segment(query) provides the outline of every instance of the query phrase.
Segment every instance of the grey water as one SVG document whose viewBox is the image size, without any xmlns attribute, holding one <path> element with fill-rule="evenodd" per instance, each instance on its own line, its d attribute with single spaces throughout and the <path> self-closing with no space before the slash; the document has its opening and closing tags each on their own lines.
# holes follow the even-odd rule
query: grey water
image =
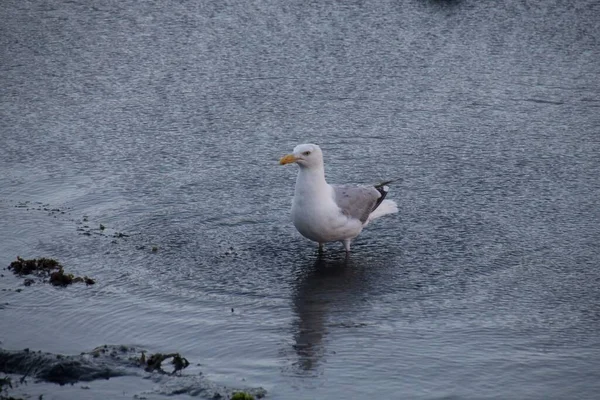
<svg viewBox="0 0 600 400">
<path fill-rule="evenodd" d="M 125 1 L 113 2 L 4 0 L 0 9 L 0 262 L 2 269 L 17 257 L 54 257 L 70 272 L 93 277 L 98 283 L 61 289 L 39 284 L 28 287 L 6 270 L 0 278 L 0 348 L 30 349 L 73 355 L 104 344 L 136 345 L 154 352 L 181 352 L 194 364 L 185 373 L 201 374 L 220 385 L 263 387 L 271 399 L 405 398 L 410 399 L 593 399 L 600 391 L 600 3 L 594 0 L 558 1 L 405 0 L 401 1 Z M 333 183 L 372 183 L 401 176 L 388 195 L 398 203 L 400 213 L 373 222 L 354 242 L 351 257 L 345 261 L 341 244 L 328 244 L 324 256 L 294 230 L 289 216 L 296 166 L 278 166 L 278 158 L 303 142 L 318 143 L 324 151 L 327 179 Z M 167 398 L 147 381 L 127 377 L 89 383 L 91 389 L 30 384 L 21 390 L 44 399 Z"/>
</svg>

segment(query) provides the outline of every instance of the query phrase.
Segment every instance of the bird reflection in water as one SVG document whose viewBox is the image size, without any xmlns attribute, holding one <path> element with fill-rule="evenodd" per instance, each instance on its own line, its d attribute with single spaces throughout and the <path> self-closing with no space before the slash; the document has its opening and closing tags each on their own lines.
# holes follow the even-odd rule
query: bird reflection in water
<svg viewBox="0 0 600 400">
<path fill-rule="evenodd" d="M 298 359 L 294 365 L 300 374 L 315 373 L 318 366 L 325 353 L 323 341 L 332 325 L 330 319 L 336 312 L 343 318 L 350 313 L 358 303 L 363 301 L 362 289 L 365 283 L 362 274 L 363 269 L 350 259 L 327 259 L 321 254 L 313 264 L 307 267 L 303 275 L 299 277 L 294 300 L 294 308 L 297 318 L 294 322 L 294 349 Z"/>
</svg>

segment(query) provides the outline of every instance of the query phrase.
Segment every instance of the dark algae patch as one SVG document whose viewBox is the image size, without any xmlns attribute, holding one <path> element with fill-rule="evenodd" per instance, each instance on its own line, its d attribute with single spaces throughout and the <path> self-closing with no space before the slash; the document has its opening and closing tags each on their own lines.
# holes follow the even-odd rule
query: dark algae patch
<svg viewBox="0 0 600 400">
<path fill-rule="evenodd" d="M 72 274 L 66 274 L 62 267 L 57 271 L 53 272 L 50 276 L 49 282 L 55 286 L 66 286 L 75 283 L 83 282 L 87 285 L 91 285 L 96 284 L 94 280 L 86 276 L 82 277 L 76 277 Z"/>
<path fill-rule="evenodd" d="M 12 262 L 8 268 L 13 271 L 13 273 L 20 276 L 33 274 L 38 276 L 47 274 L 52 271 L 61 267 L 57 260 L 47 258 L 31 259 L 27 260 L 17 257 L 17 260 Z"/>
<path fill-rule="evenodd" d="M 50 258 L 24 259 L 19 257 L 9 265 L 8 269 L 13 271 L 16 276 L 33 276 L 38 278 L 42 281 L 47 282 L 55 286 L 67 286 L 71 284 L 81 282 L 87 285 L 91 285 L 95 284 L 95 280 L 86 276 L 81 277 L 77 277 L 69 273 L 65 273 L 63 266 L 56 260 Z M 36 281 L 29 277 L 24 280 L 24 286 L 29 286 Z"/>
<path fill-rule="evenodd" d="M 146 358 L 143 352 L 139 362 L 144 366 L 147 372 L 157 371 L 164 372 L 162 368 L 162 362 L 168 359 L 171 359 L 171 363 L 173 366 L 173 370 L 171 373 L 173 374 L 186 368 L 190 365 L 187 359 L 183 357 L 178 353 L 163 354 L 159 353 L 153 354 Z"/>
<path fill-rule="evenodd" d="M 55 383 L 60 385 L 71 384 L 128 376 L 132 379 L 150 379 L 156 384 L 153 390 L 156 394 L 168 396 L 184 394 L 194 397 L 217 399 L 235 399 L 239 400 L 262 399 L 267 393 L 262 387 L 249 388 L 231 388 L 214 383 L 197 370 L 189 373 L 183 373 L 184 369 L 191 365 L 180 353 L 158 353 L 150 354 L 145 350 L 133 346 L 119 345 L 104 345 L 87 352 L 83 352 L 77 355 L 67 355 L 47 353 L 28 349 L 17 351 L 0 349 L 0 373 L 18 375 L 41 382 Z M 12 381 L 7 376 L 6 385 Z M 11 397 L 0 398 L 0 400 L 7 400 Z"/>
<path fill-rule="evenodd" d="M 48 353 L 31 351 L 27 349 L 20 351 L 12 351 L 0 349 L 0 372 L 8 374 L 19 374 L 43 381 L 60 384 L 73 384 L 80 381 L 89 381 L 127 375 L 126 371 L 122 369 L 119 365 L 106 357 L 94 361 L 85 353 L 78 356 L 65 356 Z"/>
</svg>

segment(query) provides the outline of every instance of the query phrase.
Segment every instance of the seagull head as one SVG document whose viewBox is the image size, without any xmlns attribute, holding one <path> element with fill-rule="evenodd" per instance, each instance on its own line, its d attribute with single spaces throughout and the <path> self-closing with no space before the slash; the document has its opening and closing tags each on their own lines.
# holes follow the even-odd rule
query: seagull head
<svg viewBox="0 0 600 400">
<path fill-rule="evenodd" d="M 297 163 L 302 168 L 314 168 L 323 167 L 323 155 L 319 146 L 315 144 L 300 144 L 294 148 L 293 153 L 286 155 L 280 159 L 279 163 L 282 165 L 293 163 Z"/>
</svg>

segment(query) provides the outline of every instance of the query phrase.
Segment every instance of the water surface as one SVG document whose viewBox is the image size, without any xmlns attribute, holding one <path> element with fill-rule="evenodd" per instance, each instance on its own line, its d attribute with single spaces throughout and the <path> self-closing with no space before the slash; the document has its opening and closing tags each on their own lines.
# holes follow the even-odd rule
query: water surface
<svg viewBox="0 0 600 400">
<path fill-rule="evenodd" d="M 135 345 L 154 351 L 179 351 L 196 364 L 192 369 L 223 385 L 265 387 L 270 398 L 311 399 L 396 397 L 415 399 L 549 398 L 594 398 L 600 390 L 600 281 L 598 244 L 600 240 L 600 7 L 596 1 L 498 2 L 412 0 L 376 2 L 188 2 L 116 3 L 5 1 L 0 12 L 0 86 L 0 265 L 6 266 L 17 257 L 54 257 L 75 274 L 92 276 L 99 282 L 93 287 L 74 286 L 63 290 L 42 285 L 0 292 L 0 346 L 10 349 L 30 348 L 74 355 L 105 343 Z M 352 257 L 345 262 L 340 244 L 330 244 L 320 259 L 314 245 L 297 234 L 288 216 L 296 169 L 277 166 L 277 159 L 301 142 L 319 142 L 325 153 L 327 179 L 332 182 L 372 183 L 398 176 L 404 179 L 388 195 L 399 203 L 400 213 L 374 222 L 354 243 Z M 148 390 L 145 396 L 166 397 L 119 377 L 114 385 L 91 383 L 92 390 L 31 386 L 46 398 L 128 398 Z M 5 271 L 0 286 L 11 290 L 22 284 Z"/>
</svg>

